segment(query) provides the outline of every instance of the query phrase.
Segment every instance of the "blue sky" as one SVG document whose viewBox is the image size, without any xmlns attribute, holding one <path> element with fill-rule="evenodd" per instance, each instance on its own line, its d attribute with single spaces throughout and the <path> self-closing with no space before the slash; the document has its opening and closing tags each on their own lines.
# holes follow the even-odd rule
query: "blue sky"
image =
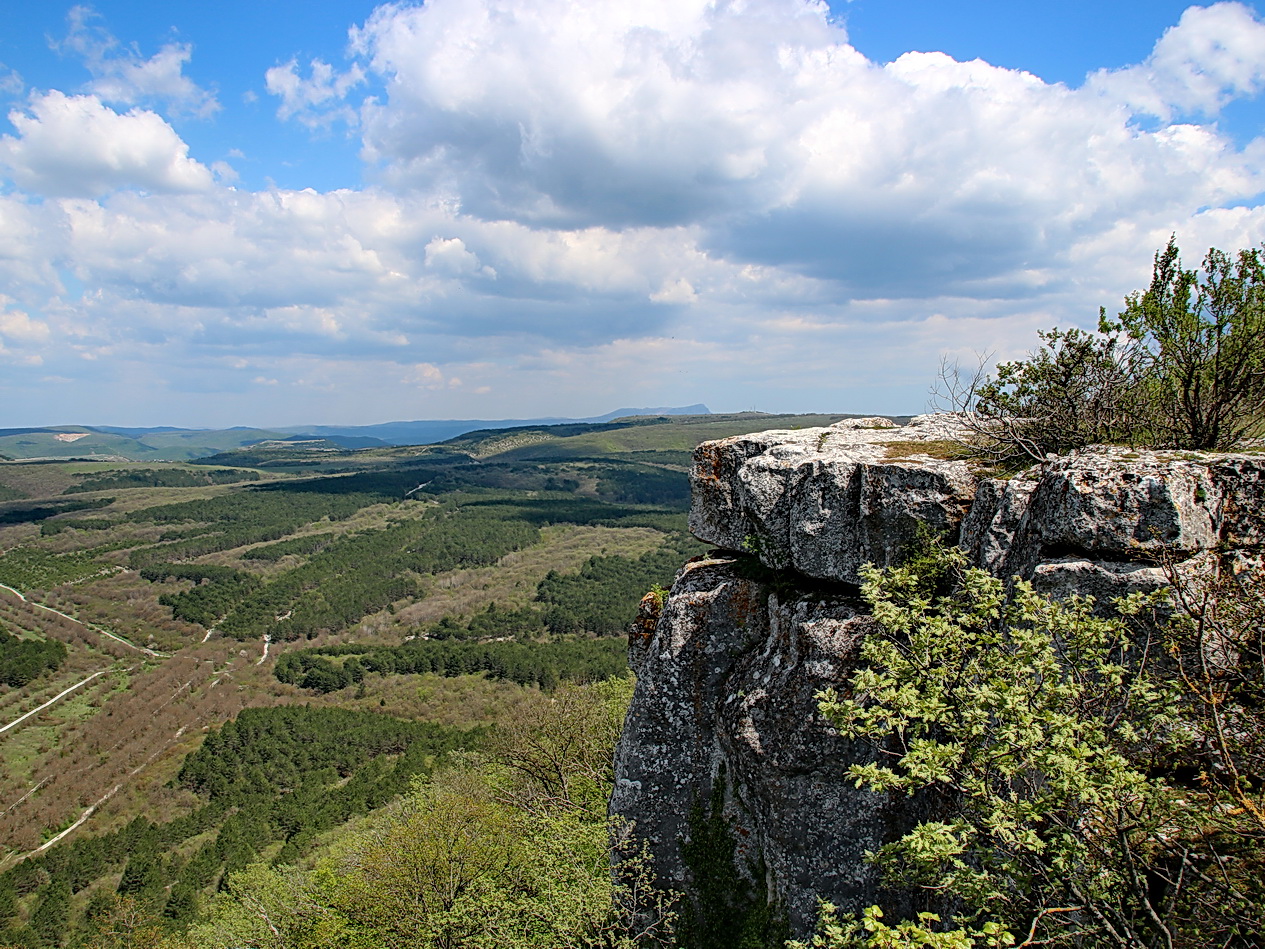
<svg viewBox="0 0 1265 949">
<path fill-rule="evenodd" d="M 790 0 L 582 0 L 432 0 L 428 3 L 114 2 L 32 5 L 3 0 L 0 48 L 0 424 L 192 425 L 366 423 L 402 418 L 590 415 L 622 405 L 710 404 L 715 410 L 921 412 L 941 360 L 1021 356 L 1040 327 L 1086 325 L 1146 281 L 1152 253 L 1174 232 L 1192 264 L 1208 246 L 1257 246 L 1265 235 L 1265 24 L 1252 4 L 857 1 L 827 6 Z"/>
</svg>

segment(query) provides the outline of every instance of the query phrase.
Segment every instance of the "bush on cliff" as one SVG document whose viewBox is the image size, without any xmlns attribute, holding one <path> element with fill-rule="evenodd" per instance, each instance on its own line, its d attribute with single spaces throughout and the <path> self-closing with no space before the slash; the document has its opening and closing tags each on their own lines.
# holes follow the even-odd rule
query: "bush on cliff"
<svg viewBox="0 0 1265 949">
<path fill-rule="evenodd" d="M 878 759 L 850 769 L 857 783 L 879 792 L 921 795 L 929 816 L 915 828 L 872 855 L 890 884 L 926 894 L 924 914 L 886 923 L 878 906 L 849 921 L 828 910 L 812 947 L 949 947 L 1039 945 L 1150 947 L 1242 945 L 1265 927 L 1265 903 L 1260 868 L 1265 822 L 1261 820 L 1260 687 L 1254 669 L 1210 683 L 1205 657 L 1215 639 L 1224 662 L 1260 641 L 1259 627 L 1213 631 L 1196 615 L 1160 634 L 1148 614 L 1155 598 L 1132 597 L 1118 603 L 1121 619 L 1097 618 L 1086 599 L 1051 602 L 1020 581 L 1009 595 L 1001 581 L 966 567 L 960 551 L 937 549 L 905 567 L 867 573 L 863 592 L 883 630 L 864 644 L 865 665 L 841 691 L 822 694 L 822 710 L 845 736 L 874 741 Z M 1182 674 L 1174 675 L 1173 656 L 1183 658 Z"/>
<path fill-rule="evenodd" d="M 968 421 L 975 450 L 1005 464 L 1019 464 L 1095 443 L 1120 443 L 1159 448 L 1226 450 L 1265 433 L 1265 267 L 1259 250 L 1242 250 L 1233 256 L 1214 248 L 1208 251 L 1200 272 L 1183 269 L 1174 240 L 1155 256 L 1150 288 L 1126 298 L 1124 311 L 1113 322 L 1101 309 L 1098 332 L 1056 329 L 1038 333 L 1042 345 L 1026 359 L 999 364 L 994 379 L 981 370 L 968 377 L 954 367 L 942 372 L 939 396 Z"/>
</svg>

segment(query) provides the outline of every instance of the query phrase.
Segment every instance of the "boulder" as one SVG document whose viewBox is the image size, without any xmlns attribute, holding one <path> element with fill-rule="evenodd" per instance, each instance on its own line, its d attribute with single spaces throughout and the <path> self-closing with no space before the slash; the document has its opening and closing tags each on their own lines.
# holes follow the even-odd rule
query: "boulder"
<svg viewBox="0 0 1265 949">
<path fill-rule="evenodd" d="M 735 437 L 699 446 L 691 472 L 692 498 L 689 526 L 698 538 L 730 550 L 750 552 L 772 569 L 791 569 L 807 577 L 859 584 L 859 569 L 865 562 L 887 567 L 901 562 L 922 529 L 956 543 L 960 525 L 974 498 L 980 476 L 965 461 L 940 459 L 924 452 L 919 438 L 899 439 L 892 434 L 903 429 L 843 430 L 830 428 Z"/>
</svg>

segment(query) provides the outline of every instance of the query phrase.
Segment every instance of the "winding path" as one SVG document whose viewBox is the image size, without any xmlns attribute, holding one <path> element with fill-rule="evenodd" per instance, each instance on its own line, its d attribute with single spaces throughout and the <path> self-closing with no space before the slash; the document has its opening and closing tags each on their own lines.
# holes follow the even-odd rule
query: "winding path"
<svg viewBox="0 0 1265 949">
<path fill-rule="evenodd" d="M 40 706 L 27 712 L 0 728 L 0 734 L 16 726 L 28 718 L 37 714 L 94 679 L 104 674 L 110 670 L 101 670 L 93 674 L 64 690 Z"/>
<path fill-rule="evenodd" d="M 139 646 L 103 627 L 84 622 L 73 616 L 39 602 L 27 599 L 22 592 L 5 584 L 0 583 L 1 588 L 14 594 L 24 603 L 30 606 L 45 610 L 116 641 L 127 647 L 144 653 L 154 658 L 170 658 L 169 654 L 162 653 L 145 647 Z"/>
</svg>

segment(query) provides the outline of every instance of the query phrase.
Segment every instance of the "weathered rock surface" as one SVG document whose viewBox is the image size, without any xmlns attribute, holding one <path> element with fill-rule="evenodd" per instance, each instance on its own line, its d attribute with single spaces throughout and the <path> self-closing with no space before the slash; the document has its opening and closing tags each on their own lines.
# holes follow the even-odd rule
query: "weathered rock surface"
<svg viewBox="0 0 1265 949">
<path fill-rule="evenodd" d="M 817 912 L 817 894 L 827 892 L 849 904 L 874 891 L 872 872 L 862 856 L 882 843 L 894 813 L 887 798 L 857 789 L 846 778 L 846 767 L 873 753 L 840 737 L 818 713 L 816 693 L 840 680 L 855 665 L 859 644 L 870 621 L 852 597 L 781 597 L 767 585 L 744 576 L 740 558 L 719 556 L 688 563 L 678 576 L 652 640 L 633 655 L 640 690 L 618 750 L 612 812 L 636 818 L 638 836 L 649 842 L 665 880 L 687 889 L 691 880 L 680 847 L 691 834 L 690 810 L 707 804 L 718 781 L 724 783 L 724 818 L 736 841 L 741 870 L 750 874 L 759 866 L 780 884 L 772 897 L 782 903 L 798 932 L 810 929 Z"/>
<path fill-rule="evenodd" d="M 855 669 L 859 646 L 872 622 L 856 594 L 861 564 L 900 564 L 923 526 L 961 545 L 974 563 L 1001 577 L 1020 576 L 1050 596 L 1093 595 L 1105 610 L 1114 597 L 1164 584 L 1156 554 L 1195 561 L 1207 550 L 1237 548 L 1258 565 L 1265 540 L 1265 457 L 1094 450 L 1054 459 L 1008 481 L 990 478 L 962 461 L 944 459 L 946 444 L 958 431 L 952 417 L 925 416 L 900 429 L 881 419 L 848 420 L 830 428 L 762 433 L 703 444 L 695 452 L 691 529 L 723 550 L 683 567 L 658 618 L 645 613 L 630 638 L 630 657 L 639 679 L 617 755 L 612 812 L 636 821 L 636 834 L 649 844 L 663 882 L 689 893 L 694 881 L 680 849 L 691 833 L 689 813 L 724 783 L 724 818 L 738 844 L 737 865 L 757 890 L 785 908 L 795 934 L 810 932 L 820 898 L 851 912 L 875 901 L 879 883 L 862 855 L 913 825 L 909 801 L 857 789 L 846 778 L 847 767 L 874 752 L 839 738 L 817 713 L 817 691 L 844 682 Z"/>
<path fill-rule="evenodd" d="M 943 449 L 944 425 L 913 424 L 905 428 L 879 427 L 876 420 L 852 420 L 835 427 L 738 436 L 698 446 L 692 473 L 691 529 L 697 537 L 726 549 L 752 553 L 771 569 L 792 569 L 808 577 L 858 584 L 861 564 L 893 565 L 915 538 L 920 524 L 953 540 L 976 492 L 979 479 L 966 462 L 939 459 L 925 452 Z"/>
</svg>

